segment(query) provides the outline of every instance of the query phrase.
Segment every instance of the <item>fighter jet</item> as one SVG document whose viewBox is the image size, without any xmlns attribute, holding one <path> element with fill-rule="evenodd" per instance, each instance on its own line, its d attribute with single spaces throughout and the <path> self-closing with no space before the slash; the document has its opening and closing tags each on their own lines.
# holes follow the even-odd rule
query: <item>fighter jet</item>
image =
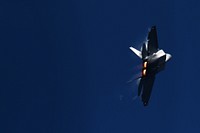
<svg viewBox="0 0 200 133">
<path fill-rule="evenodd" d="M 141 51 L 138 50 L 132 47 L 129 47 L 131 51 L 135 53 L 142 61 L 142 73 L 140 77 L 136 79 L 140 80 L 139 81 L 138 90 L 138 96 L 141 96 L 142 101 L 144 106 L 147 106 L 149 101 L 156 74 L 163 70 L 164 70 L 166 62 L 172 57 L 171 55 L 166 53 L 161 49 L 158 48 L 158 42 L 157 35 L 156 26 L 152 26 L 148 33 L 147 40 L 144 42 L 142 48 L 141 46 Z"/>
</svg>

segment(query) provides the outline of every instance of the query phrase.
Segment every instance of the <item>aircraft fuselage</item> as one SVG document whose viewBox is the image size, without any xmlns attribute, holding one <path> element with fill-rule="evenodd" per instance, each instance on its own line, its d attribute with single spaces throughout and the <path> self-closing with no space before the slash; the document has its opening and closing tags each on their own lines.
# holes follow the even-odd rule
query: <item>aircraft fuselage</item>
<svg viewBox="0 0 200 133">
<path fill-rule="evenodd" d="M 166 55 L 164 51 L 162 50 L 160 50 L 155 53 L 149 56 L 145 56 L 147 57 L 144 59 L 143 58 L 143 63 L 142 76 L 148 76 L 152 74 L 156 74 L 161 71 L 164 70 L 165 63 L 166 59 Z"/>
</svg>

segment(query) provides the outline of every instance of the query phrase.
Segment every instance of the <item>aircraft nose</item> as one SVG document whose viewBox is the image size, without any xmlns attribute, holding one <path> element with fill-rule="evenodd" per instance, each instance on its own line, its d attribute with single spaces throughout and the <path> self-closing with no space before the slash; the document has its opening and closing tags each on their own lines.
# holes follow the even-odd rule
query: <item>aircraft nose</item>
<svg viewBox="0 0 200 133">
<path fill-rule="evenodd" d="M 167 62 L 172 56 L 170 54 L 166 54 L 166 58 L 165 62 Z"/>
<path fill-rule="evenodd" d="M 143 105 L 146 106 L 148 105 L 148 102 L 144 102 Z"/>
</svg>

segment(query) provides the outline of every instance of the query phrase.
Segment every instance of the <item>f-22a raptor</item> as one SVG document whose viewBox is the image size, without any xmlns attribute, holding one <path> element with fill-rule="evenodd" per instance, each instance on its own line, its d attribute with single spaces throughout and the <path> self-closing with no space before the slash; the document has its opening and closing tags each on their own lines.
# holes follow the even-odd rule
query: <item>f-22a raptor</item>
<svg viewBox="0 0 200 133">
<path fill-rule="evenodd" d="M 156 26 L 152 26 L 148 34 L 147 40 L 144 43 L 141 49 L 141 51 L 139 51 L 136 49 L 132 47 L 130 47 L 130 50 L 136 54 L 140 59 L 142 59 L 143 64 L 142 69 L 142 75 L 138 78 L 139 82 L 138 89 L 138 96 L 141 96 L 142 101 L 144 106 L 147 106 L 149 101 L 153 86 L 156 74 L 163 70 L 164 70 L 166 62 L 171 58 L 171 55 L 166 53 L 161 49 L 158 48 L 158 42 L 157 35 Z"/>
</svg>

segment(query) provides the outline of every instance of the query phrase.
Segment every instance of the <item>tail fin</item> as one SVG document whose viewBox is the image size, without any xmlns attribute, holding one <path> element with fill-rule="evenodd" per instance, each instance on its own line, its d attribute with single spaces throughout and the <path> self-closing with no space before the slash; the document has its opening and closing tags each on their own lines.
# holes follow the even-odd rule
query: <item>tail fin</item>
<svg viewBox="0 0 200 133">
<path fill-rule="evenodd" d="M 132 47 L 129 47 L 131 50 L 133 52 L 140 58 L 142 59 L 142 55 L 141 51 L 139 51 L 136 49 Z"/>
</svg>

